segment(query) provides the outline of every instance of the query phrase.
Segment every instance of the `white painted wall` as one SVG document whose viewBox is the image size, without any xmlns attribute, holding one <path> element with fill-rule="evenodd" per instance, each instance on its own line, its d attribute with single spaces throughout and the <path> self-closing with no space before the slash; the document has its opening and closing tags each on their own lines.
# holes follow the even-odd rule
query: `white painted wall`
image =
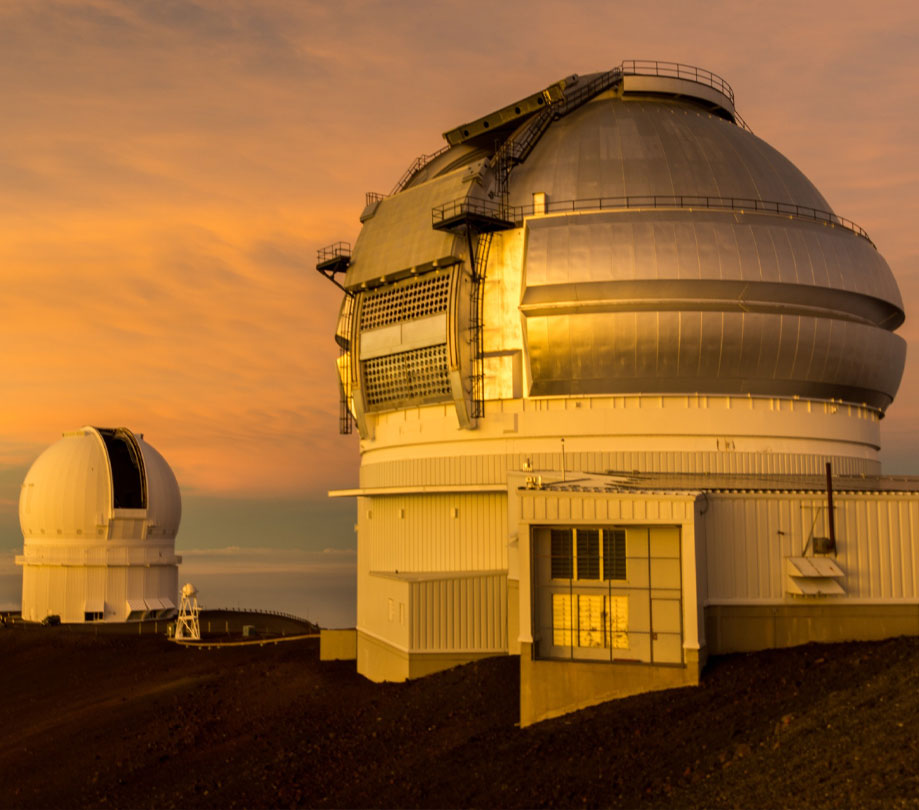
<svg viewBox="0 0 919 810">
<path fill-rule="evenodd" d="M 706 559 L 706 589 L 703 595 L 708 604 L 800 601 L 786 593 L 784 557 L 800 555 L 813 526 L 815 535 L 828 536 L 825 493 L 720 493 L 708 495 L 709 507 L 700 524 Z M 919 603 L 919 493 L 861 493 L 834 493 L 838 555 L 835 559 L 846 575 L 840 581 L 846 591 L 846 597 L 826 597 L 827 602 Z"/>
</svg>

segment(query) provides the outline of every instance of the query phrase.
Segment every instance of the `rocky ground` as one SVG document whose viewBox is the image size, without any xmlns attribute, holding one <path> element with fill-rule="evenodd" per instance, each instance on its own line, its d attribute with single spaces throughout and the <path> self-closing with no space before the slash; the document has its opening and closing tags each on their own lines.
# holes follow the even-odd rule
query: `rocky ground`
<svg viewBox="0 0 919 810">
<path fill-rule="evenodd" d="M 353 662 L 319 663 L 316 640 L 208 650 L 182 648 L 157 635 L 93 635 L 54 628 L 0 630 L 0 807 L 76 808 L 321 807 L 919 807 L 919 639 L 824 645 L 718 658 L 710 663 L 700 687 L 643 695 L 607 704 L 521 730 L 517 728 L 518 658 L 491 659 L 409 683 L 375 685 L 356 675 Z"/>
</svg>

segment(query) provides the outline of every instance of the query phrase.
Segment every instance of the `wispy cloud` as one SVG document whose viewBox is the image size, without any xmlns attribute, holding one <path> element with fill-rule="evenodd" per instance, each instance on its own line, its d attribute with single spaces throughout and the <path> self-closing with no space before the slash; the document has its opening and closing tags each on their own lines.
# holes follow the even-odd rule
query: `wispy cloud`
<svg viewBox="0 0 919 810">
<path fill-rule="evenodd" d="M 333 334 L 340 293 L 311 270 L 315 248 L 340 238 L 355 239 L 363 191 L 388 189 L 413 157 L 439 146 L 439 133 L 568 74 L 608 68 L 624 57 L 660 57 L 703 65 L 725 75 L 737 90 L 739 107 L 756 131 L 805 171 L 839 212 L 868 228 L 908 293 L 907 307 L 919 303 L 919 263 L 912 245 L 913 187 L 918 177 L 919 106 L 914 104 L 919 10 L 905 3 L 878 9 L 854 2 L 689 4 L 663 0 L 629 7 L 597 1 L 572 4 L 469 1 L 459 15 L 451 2 L 397 3 L 210 0 L 33 0 L 0 4 L 0 95 L 5 115 L 0 137 L 0 277 L 4 293 L 0 349 L 0 459 L 23 463 L 69 428 L 85 424 L 124 424 L 141 431 L 166 455 L 187 492 L 312 495 L 356 482 L 357 442 L 338 436 Z M 911 353 L 901 395 L 884 424 L 919 454 L 914 402 L 919 401 L 919 361 Z M 903 334 L 919 339 L 910 320 Z"/>
</svg>

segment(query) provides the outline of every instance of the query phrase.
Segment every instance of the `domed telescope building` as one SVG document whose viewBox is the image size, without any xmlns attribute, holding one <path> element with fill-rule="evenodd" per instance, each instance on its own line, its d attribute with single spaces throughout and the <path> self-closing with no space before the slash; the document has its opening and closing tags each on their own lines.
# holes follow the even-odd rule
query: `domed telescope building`
<svg viewBox="0 0 919 810">
<path fill-rule="evenodd" d="M 513 653 L 521 656 L 521 721 L 527 723 L 617 696 L 697 682 L 707 654 L 919 632 L 919 497 L 916 480 L 881 476 L 880 423 L 899 386 L 905 359 L 903 302 L 889 267 L 864 230 L 839 214 L 791 162 L 751 132 L 736 112 L 732 88 L 714 73 L 681 64 L 632 60 L 604 73 L 570 77 L 446 133 L 442 150 L 415 160 L 388 195 L 368 194 L 356 244 L 337 243 L 320 251 L 316 268 L 345 291 L 337 331 L 343 432 L 358 429 L 361 453 L 359 488 L 331 494 L 357 497 L 358 567 L 356 650 L 358 670 L 373 680 L 403 680 L 484 656 Z"/>
<path fill-rule="evenodd" d="M 24 541 L 23 554 L 16 557 L 16 563 L 22 567 L 22 617 L 28 621 L 41 621 L 54 614 L 64 623 L 136 621 L 174 616 L 177 605 L 178 557 L 175 553 L 175 539 L 181 518 L 181 500 L 178 484 L 167 462 L 141 435 L 124 428 L 86 427 L 65 434 L 39 456 L 27 473 L 21 489 L 19 512 Z"/>
</svg>

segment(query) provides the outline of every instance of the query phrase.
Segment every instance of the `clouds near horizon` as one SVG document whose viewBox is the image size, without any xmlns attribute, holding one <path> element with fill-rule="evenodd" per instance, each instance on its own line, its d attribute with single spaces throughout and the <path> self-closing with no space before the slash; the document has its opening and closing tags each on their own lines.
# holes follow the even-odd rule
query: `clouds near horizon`
<svg viewBox="0 0 919 810">
<path fill-rule="evenodd" d="M 4 316 L 0 321 L 0 361 L 5 389 L 0 404 L 0 465 L 24 465 L 65 430 L 87 424 L 126 425 L 144 433 L 172 464 L 184 489 L 202 494 L 312 495 L 356 482 L 357 443 L 338 434 L 333 332 L 340 292 L 313 271 L 315 249 L 329 242 L 355 239 L 364 190 L 387 191 L 415 155 L 439 148 L 442 131 L 537 90 L 565 74 L 610 68 L 624 58 L 658 57 L 702 65 L 725 76 L 735 89 L 740 110 L 756 132 L 800 166 L 838 212 L 866 227 L 898 277 L 909 315 L 901 334 L 915 346 L 919 333 L 909 314 L 919 303 L 919 251 L 914 247 L 912 189 L 919 179 L 917 98 L 919 11 L 908 5 L 650 2 L 638 9 L 595 3 L 300 2 L 217 0 L 10 0 L 0 3 L 0 98 L 6 122 L 0 132 L 0 275 Z M 883 425 L 895 468 L 919 452 L 913 402 L 919 401 L 919 372 L 911 352 L 901 394 Z"/>
</svg>

